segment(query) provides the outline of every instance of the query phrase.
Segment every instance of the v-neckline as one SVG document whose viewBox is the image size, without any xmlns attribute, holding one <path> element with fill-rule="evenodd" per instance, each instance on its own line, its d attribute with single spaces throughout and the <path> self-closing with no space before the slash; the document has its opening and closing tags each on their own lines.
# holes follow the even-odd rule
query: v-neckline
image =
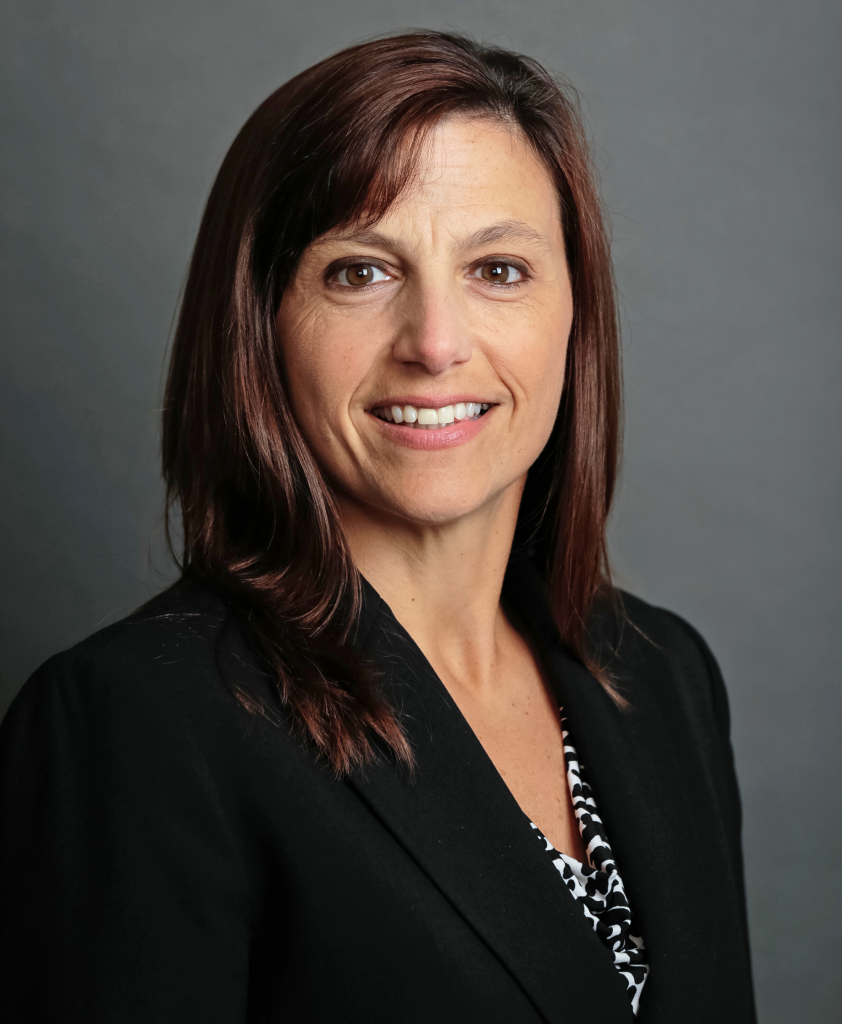
<svg viewBox="0 0 842 1024">
<path fill-rule="evenodd" d="M 359 643 L 383 671 L 383 690 L 400 717 L 415 752 L 417 767 L 412 779 L 386 757 L 363 772 L 354 773 L 349 782 L 432 881 L 501 961 L 548 1024 L 558 1024 L 580 1016 L 595 1021 L 634 1020 L 625 988 L 604 948 L 566 888 L 558 884 L 557 872 L 536 841 L 526 817 L 441 680 L 418 647 L 374 589 L 365 582 L 364 610 L 358 631 Z M 572 969 L 558 970 L 563 962 Z"/>
</svg>

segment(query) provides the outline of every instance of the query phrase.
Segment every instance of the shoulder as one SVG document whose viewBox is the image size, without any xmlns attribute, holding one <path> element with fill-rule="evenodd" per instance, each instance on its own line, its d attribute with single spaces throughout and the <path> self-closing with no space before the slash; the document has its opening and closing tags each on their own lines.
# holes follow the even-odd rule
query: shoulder
<svg viewBox="0 0 842 1024">
<path fill-rule="evenodd" d="M 674 662 L 691 668 L 709 671 L 715 662 L 712 652 L 700 633 L 685 618 L 670 610 L 650 603 L 635 595 L 619 589 L 615 601 L 603 602 L 595 611 L 595 623 L 601 639 L 611 638 L 622 649 L 628 649 L 632 644 L 643 651 L 648 647 Z"/>
<path fill-rule="evenodd" d="M 0 724 L 0 817 L 3 821 L 0 856 L 24 857 L 23 848 L 52 829 L 70 844 L 70 834 L 96 852 L 116 843 L 123 852 L 157 845 L 170 849 L 167 829 L 184 835 L 197 828 L 213 848 L 240 858 L 239 808 L 257 792 L 268 760 L 278 761 L 277 774 L 281 782 L 301 767 L 289 730 L 248 711 L 236 698 L 235 690 L 246 674 L 263 674 L 224 598 L 193 584 L 164 594 L 134 614 L 48 660 L 25 684 Z"/>
<path fill-rule="evenodd" d="M 617 591 L 615 599 L 602 602 L 595 611 L 592 629 L 592 636 L 601 660 L 618 680 L 621 690 L 633 704 L 635 690 L 644 686 L 670 704 L 678 704 L 684 714 L 713 720 L 719 733 L 727 739 L 730 729 L 727 694 L 718 664 L 709 646 L 697 629 L 681 616 L 624 591 Z"/>
<path fill-rule="evenodd" d="M 151 746 L 169 730 L 181 727 L 200 728 L 203 720 L 223 717 L 221 711 L 232 712 L 238 707 L 224 666 L 242 652 L 239 661 L 257 673 L 253 657 L 249 661 L 247 644 L 222 595 L 195 583 L 184 583 L 160 595 L 128 617 L 100 631 L 44 663 L 23 686 L 0 727 L 5 736 L 71 728 L 102 743 L 108 741 Z"/>
<path fill-rule="evenodd" d="M 184 584 L 162 593 L 131 615 L 93 634 L 73 647 L 50 658 L 33 675 L 24 687 L 23 694 L 57 685 L 72 679 L 92 685 L 101 684 L 128 687 L 142 679 L 145 688 L 153 691 L 156 684 L 176 678 L 194 678 L 212 670 L 214 647 L 229 614 L 223 599 L 210 590 L 194 584 Z"/>
<path fill-rule="evenodd" d="M 108 1001 L 150 983 L 139 1003 L 144 1007 L 178 1001 L 181 983 L 203 958 L 222 957 L 212 980 L 218 994 L 242 979 L 249 929 L 261 906 L 260 877 L 249 856 L 248 814 L 239 812 L 255 772 L 242 712 L 215 665 L 230 617 L 224 601 L 202 588 L 180 587 L 46 662 L 26 683 L 0 726 L 0 943 L 6 955 L 3 983 L 27 1009 L 14 1019 L 59 1019 L 63 1011 L 41 1015 L 35 1008 L 52 999 L 76 1021 L 87 1007 L 87 1019 L 129 1019 Z M 211 984 L 204 971 L 192 1001 L 201 1000 Z M 148 1019 L 188 1019 L 189 1010 L 169 1016 L 150 1010 Z M 234 1020 L 238 1010 L 225 1003 L 221 1015 Z M 54 986 L 36 988 L 43 976 L 53 978 Z M 46 952 L 52 975 L 39 969 Z"/>
<path fill-rule="evenodd" d="M 598 663 L 606 670 L 629 705 L 652 704 L 671 716 L 677 714 L 713 725 L 726 740 L 729 732 L 728 702 L 719 667 L 708 645 L 696 629 L 680 616 L 622 590 L 615 590 L 596 601 L 587 625 L 587 641 Z M 503 592 L 535 634 L 558 643 L 558 632 L 551 611 L 546 578 L 530 558 L 518 553 L 510 561 Z"/>
</svg>

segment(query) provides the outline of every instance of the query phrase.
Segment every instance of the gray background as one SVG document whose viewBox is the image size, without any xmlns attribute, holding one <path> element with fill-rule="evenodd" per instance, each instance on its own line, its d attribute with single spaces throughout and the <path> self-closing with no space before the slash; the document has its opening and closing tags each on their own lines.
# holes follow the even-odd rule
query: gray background
<svg viewBox="0 0 842 1024">
<path fill-rule="evenodd" d="M 161 491 L 155 462 L 161 366 L 174 308 L 206 192 L 232 136 L 255 105 L 286 78 L 336 49 L 372 34 L 401 27 L 451 27 L 524 51 L 569 76 L 583 92 L 615 235 L 615 253 L 624 311 L 628 420 L 624 482 L 614 526 L 615 560 L 624 585 L 687 616 L 705 634 L 722 663 L 732 698 L 735 748 L 743 787 L 749 897 L 761 1021 L 833 1022 L 841 1018 L 840 781 L 839 475 L 840 63 L 842 4 L 817 0 L 570 0 L 288 2 L 7 0 L 2 18 L 2 327 L 1 602 L 0 670 L 5 703 L 42 659 L 132 609 L 170 577 L 160 533 Z"/>
</svg>

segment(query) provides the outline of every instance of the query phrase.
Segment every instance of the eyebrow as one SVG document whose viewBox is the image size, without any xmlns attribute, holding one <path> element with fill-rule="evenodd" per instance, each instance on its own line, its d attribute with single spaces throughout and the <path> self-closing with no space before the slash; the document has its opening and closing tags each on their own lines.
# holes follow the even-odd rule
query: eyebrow
<svg viewBox="0 0 842 1024">
<path fill-rule="evenodd" d="M 546 248 L 550 247 L 548 238 L 521 220 L 506 220 L 477 231 L 462 242 L 459 247 L 463 249 L 469 249 L 509 239 L 540 244 Z"/>
<path fill-rule="evenodd" d="M 478 230 L 458 242 L 454 248 L 458 251 L 468 250 L 506 240 L 521 241 L 539 245 L 548 251 L 552 247 L 547 237 L 521 220 L 506 220 Z M 324 237 L 323 242 L 337 241 L 352 242 L 383 248 L 402 254 L 406 254 L 406 246 L 398 239 L 393 236 L 371 229 L 350 230 Z"/>
</svg>

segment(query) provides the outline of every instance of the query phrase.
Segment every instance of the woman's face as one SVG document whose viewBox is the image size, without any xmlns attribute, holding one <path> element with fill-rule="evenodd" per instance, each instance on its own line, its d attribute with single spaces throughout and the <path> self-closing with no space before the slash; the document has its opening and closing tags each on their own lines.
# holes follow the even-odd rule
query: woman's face
<svg viewBox="0 0 842 1024">
<path fill-rule="evenodd" d="M 562 393 L 566 349 L 573 311 L 558 198 L 548 172 L 518 134 L 493 121 L 446 120 L 434 131 L 417 183 L 371 228 L 352 227 L 327 233 L 307 248 L 276 316 L 295 416 L 316 459 L 343 499 L 420 524 L 443 524 L 492 505 L 521 483 L 549 437 Z"/>
</svg>

